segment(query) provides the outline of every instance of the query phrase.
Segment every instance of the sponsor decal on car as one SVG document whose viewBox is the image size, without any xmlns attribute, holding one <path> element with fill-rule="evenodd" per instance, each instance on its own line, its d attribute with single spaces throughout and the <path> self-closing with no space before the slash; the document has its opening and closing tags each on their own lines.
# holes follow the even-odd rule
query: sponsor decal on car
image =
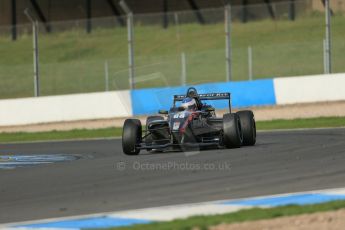
<svg viewBox="0 0 345 230">
<path fill-rule="evenodd" d="M 180 122 L 174 122 L 173 126 L 173 130 L 178 130 L 180 126 Z"/>
</svg>

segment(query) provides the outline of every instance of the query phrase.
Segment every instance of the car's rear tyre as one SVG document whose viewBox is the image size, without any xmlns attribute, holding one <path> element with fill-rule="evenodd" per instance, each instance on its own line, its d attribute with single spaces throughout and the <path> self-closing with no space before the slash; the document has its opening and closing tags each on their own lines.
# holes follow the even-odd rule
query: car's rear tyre
<svg viewBox="0 0 345 230">
<path fill-rule="evenodd" d="M 254 115 L 252 111 L 248 110 L 243 110 L 245 111 L 241 111 L 237 112 L 240 118 L 241 126 L 243 134 L 243 145 L 250 146 L 255 145 L 256 141 L 256 125 Z"/>
<path fill-rule="evenodd" d="M 153 121 L 159 120 L 158 121 L 164 120 L 164 117 L 160 116 L 149 116 L 148 118 L 147 116 L 146 123 L 146 136 L 149 133 L 148 128 L 148 124 L 152 122 Z M 151 135 L 148 135 L 145 139 L 145 144 L 148 146 L 152 144 L 153 140 Z M 151 148 L 147 148 L 149 149 L 145 149 L 149 152 L 153 151 L 152 150 Z"/>
<path fill-rule="evenodd" d="M 142 128 L 140 120 L 136 119 L 126 119 L 124 123 L 122 137 L 122 144 L 123 152 L 127 155 L 138 155 L 140 151 L 141 150 L 136 147 L 141 143 L 142 135 Z"/>
<path fill-rule="evenodd" d="M 235 113 L 228 113 L 223 115 L 223 144 L 228 148 L 237 148 L 241 147 L 243 140 L 243 135 L 242 133 L 240 120 L 239 116 Z"/>
</svg>

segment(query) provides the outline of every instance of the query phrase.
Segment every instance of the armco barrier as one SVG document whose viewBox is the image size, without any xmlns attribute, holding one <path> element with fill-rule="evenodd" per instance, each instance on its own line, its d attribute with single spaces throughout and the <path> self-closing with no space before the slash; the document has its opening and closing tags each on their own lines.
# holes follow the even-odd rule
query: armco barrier
<svg viewBox="0 0 345 230">
<path fill-rule="evenodd" d="M 130 95 L 129 91 L 118 91 L 114 92 L 108 92 L 94 93 L 44 97 L 34 98 L 0 100 L 0 126 L 22 125 L 38 123 L 69 121 L 93 119 L 97 119 L 119 117 L 128 117 L 132 115 L 131 106 Z"/>
<path fill-rule="evenodd" d="M 274 79 L 274 86 L 277 104 L 287 104 L 302 103 L 317 102 L 330 101 L 345 100 L 345 74 L 333 74 L 329 75 L 318 75 L 314 76 L 294 77 L 278 78 Z"/>
<path fill-rule="evenodd" d="M 134 115 L 139 115 L 156 114 L 159 109 L 168 109 L 172 104 L 173 94 L 185 94 L 188 87 L 171 87 L 163 88 L 141 89 L 131 91 L 122 91 L 80 94 L 17 99 L 0 100 L 0 126 L 24 125 L 29 124 L 55 122 L 110 118 L 121 117 L 130 117 Z M 292 77 L 239 82 L 208 83 L 195 86 L 200 93 L 221 92 L 231 92 L 232 104 L 235 107 L 257 106 L 268 105 L 314 102 L 345 100 L 345 74 L 333 74 L 331 75 L 322 75 L 299 77 Z M 208 101 L 208 103 L 219 109 L 223 109 L 227 107 L 227 101 Z"/>
<path fill-rule="evenodd" d="M 203 84 L 195 86 L 199 93 L 222 92 L 231 92 L 232 104 L 235 107 L 257 106 L 264 105 L 272 105 L 276 104 L 273 83 L 273 79 L 267 79 L 263 80 L 259 80 L 242 82 L 231 82 L 213 83 Z M 168 109 L 171 107 L 174 94 L 185 94 L 188 87 L 173 87 L 163 88 L 141 89 L 131 91 L 133 115 L 155 114 L 160 109 Z M 219 109 L 227 108 L 227 101 L 209 101 L 207 103 L 212 105 Z"/>
</svg>

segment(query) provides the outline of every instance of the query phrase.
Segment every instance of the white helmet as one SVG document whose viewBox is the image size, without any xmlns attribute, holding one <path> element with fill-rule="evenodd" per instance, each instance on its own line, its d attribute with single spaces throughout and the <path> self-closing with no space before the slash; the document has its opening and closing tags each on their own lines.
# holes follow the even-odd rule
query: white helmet
<svg viewBox="0 0 345 230">
<path fill-rule="evenodd" d="M 184 99 L 183 99 L 181 104 L 181 108 L 182 107 L 187 110 L 196 110 L 197 107 L 195 99 L 188 97 Z"/>
</svg>

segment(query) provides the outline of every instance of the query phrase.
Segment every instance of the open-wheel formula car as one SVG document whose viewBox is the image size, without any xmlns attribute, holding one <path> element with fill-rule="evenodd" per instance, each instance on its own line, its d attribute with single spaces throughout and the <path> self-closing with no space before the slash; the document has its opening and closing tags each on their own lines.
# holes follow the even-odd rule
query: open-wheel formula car
<svg viewBox="0 0 345 230">
<path fill-rule="evenodd" d="M 210 147 L 219 148 L 238 148 L 244 145 L 250 146 L 255 144 L 256 140 L 256 126 L 253 111 L 247 110 L 232 113 L 231 106 L 230 93 L 215 93 L 199 94 L 195 88 L 191 87 L 187 91 L 186 95 L 174 95 L 173 105 L 169 111 L 161 110 L 158 113 L 164 116 L 148 116 L 146 122 L 146 129 L 142 131 L 142 125 L 139 119 L 128 119 L 124 122 L 122 138 L 122 144 L 123 152 L 127 155 L 138 155 L 141 149 L 161 151 L 168 150 L 185 150 Z M 224 114 L 223 117 L 216 117 L 215 108 L 203 102 L 208 100 L 228 100 L 229 112 Z"/>
</svg>

